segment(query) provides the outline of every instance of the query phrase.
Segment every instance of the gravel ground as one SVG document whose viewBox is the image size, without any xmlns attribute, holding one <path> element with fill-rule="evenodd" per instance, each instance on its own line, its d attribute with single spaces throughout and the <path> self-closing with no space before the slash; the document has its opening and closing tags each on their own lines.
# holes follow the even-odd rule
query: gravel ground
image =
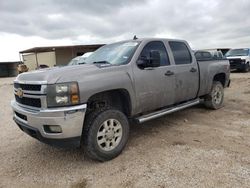
<svg viewBox="0 0 250 188">
<path fill-rule="evenodd" d="M 11 81 L 15 78 L 0 78 L 0 116 L 1 120 L 0 143 L 0 187 L 68 187 L 72 188 L 89 187 L 192 187 L 250 187 L 250 73 L 231 73 L 232 82 L 231 87 L 225 91 L 225 107 L 216 111 L 204 109 L 202 105 L 187 109 L 141 125 L 131 125 L 131 132 L 129 141 L 123 153 L 114 160 L 103 163 L 92 161 L 85 158 L 82 152 L 78 149 L 69 150 L 54 148 L 39 142 L 20 131 L 12 120 L 12 114 L 10 106 L 10 101 L 13 97 Z"/>
</svg>

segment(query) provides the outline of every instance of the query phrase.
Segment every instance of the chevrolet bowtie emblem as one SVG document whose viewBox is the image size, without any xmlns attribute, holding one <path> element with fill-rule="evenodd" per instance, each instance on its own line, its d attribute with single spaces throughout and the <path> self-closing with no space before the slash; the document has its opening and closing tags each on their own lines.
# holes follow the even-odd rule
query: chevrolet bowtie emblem
<svg viewBox="0 0 250 188">
<path fill-rule="evenodd" d="M 23 90 L 20 88 L 18 88 L 16 93 L 19 98 L 22 98 L 24 93 L 23 94 Z"/>
</svg>

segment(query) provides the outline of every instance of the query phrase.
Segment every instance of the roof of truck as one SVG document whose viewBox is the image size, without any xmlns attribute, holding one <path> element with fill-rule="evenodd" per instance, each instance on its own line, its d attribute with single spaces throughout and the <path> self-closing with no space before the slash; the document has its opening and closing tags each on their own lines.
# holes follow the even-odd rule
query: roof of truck
<svg viewBox="0 0 250 188">
<path fill-rule="evenodd" d="M 127 40 L 129 41 L 147 41 L 156 40 L 160 40 L 175 41 L 181 41 L 181 42 L 185 41 L 186 43 L 186 41 L 181 39 L 177 39 L 163 38 L 139 38 L 135 39 Z"/>
</svg>

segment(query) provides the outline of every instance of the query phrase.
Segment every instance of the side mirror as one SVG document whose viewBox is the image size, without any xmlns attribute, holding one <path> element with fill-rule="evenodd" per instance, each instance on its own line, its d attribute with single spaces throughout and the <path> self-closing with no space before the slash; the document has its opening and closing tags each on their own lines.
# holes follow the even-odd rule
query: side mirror
<svg viewBox="0 0 250 188">
<path fill-rule="evenodd" d="M 137 64 L 139 68 L 143 69 L 147 67 L 148 67 L 149 63 L 149 58 L 148 60 L 145 56 L 141 56 L 137 61 Z"/>
<path fill-rule="evenodd" d="M 161 59 L 159 51 L 155 50 L 151 50 L 150 53 L 150 65 L 148 66 L 153 67 L 159 67 L 160 65 Z"/>
</svg>

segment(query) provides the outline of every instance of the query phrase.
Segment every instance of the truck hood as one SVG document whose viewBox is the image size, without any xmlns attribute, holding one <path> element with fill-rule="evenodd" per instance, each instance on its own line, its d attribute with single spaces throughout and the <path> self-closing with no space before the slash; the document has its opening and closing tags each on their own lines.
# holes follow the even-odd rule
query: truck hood
<svg viewBox="0 0 250 188">
<path fill-rule="evenodd" d="M 42 69 L 29 72 L 20 74 L 16 79 L 16 81 L 23 83 L 36 82 L 38 81 L 42 83 L 53 84 L 61 81 L 64 82 L 76 81 L 77 77 L 92 74 L 96 72 L 99 72 L 101 68 L 96 66 L 97 65 L 89 64 L 84 64 L 82 65 L 69 66 L 61 67 L 57 67 Z"/>
<path fill-rule="evenodd" d="M 225 57 L 230 60 L 231 59 L 247 59 L 249 57 L 247 56 L 228 56 L 230 57 Z"/>
</svg>

